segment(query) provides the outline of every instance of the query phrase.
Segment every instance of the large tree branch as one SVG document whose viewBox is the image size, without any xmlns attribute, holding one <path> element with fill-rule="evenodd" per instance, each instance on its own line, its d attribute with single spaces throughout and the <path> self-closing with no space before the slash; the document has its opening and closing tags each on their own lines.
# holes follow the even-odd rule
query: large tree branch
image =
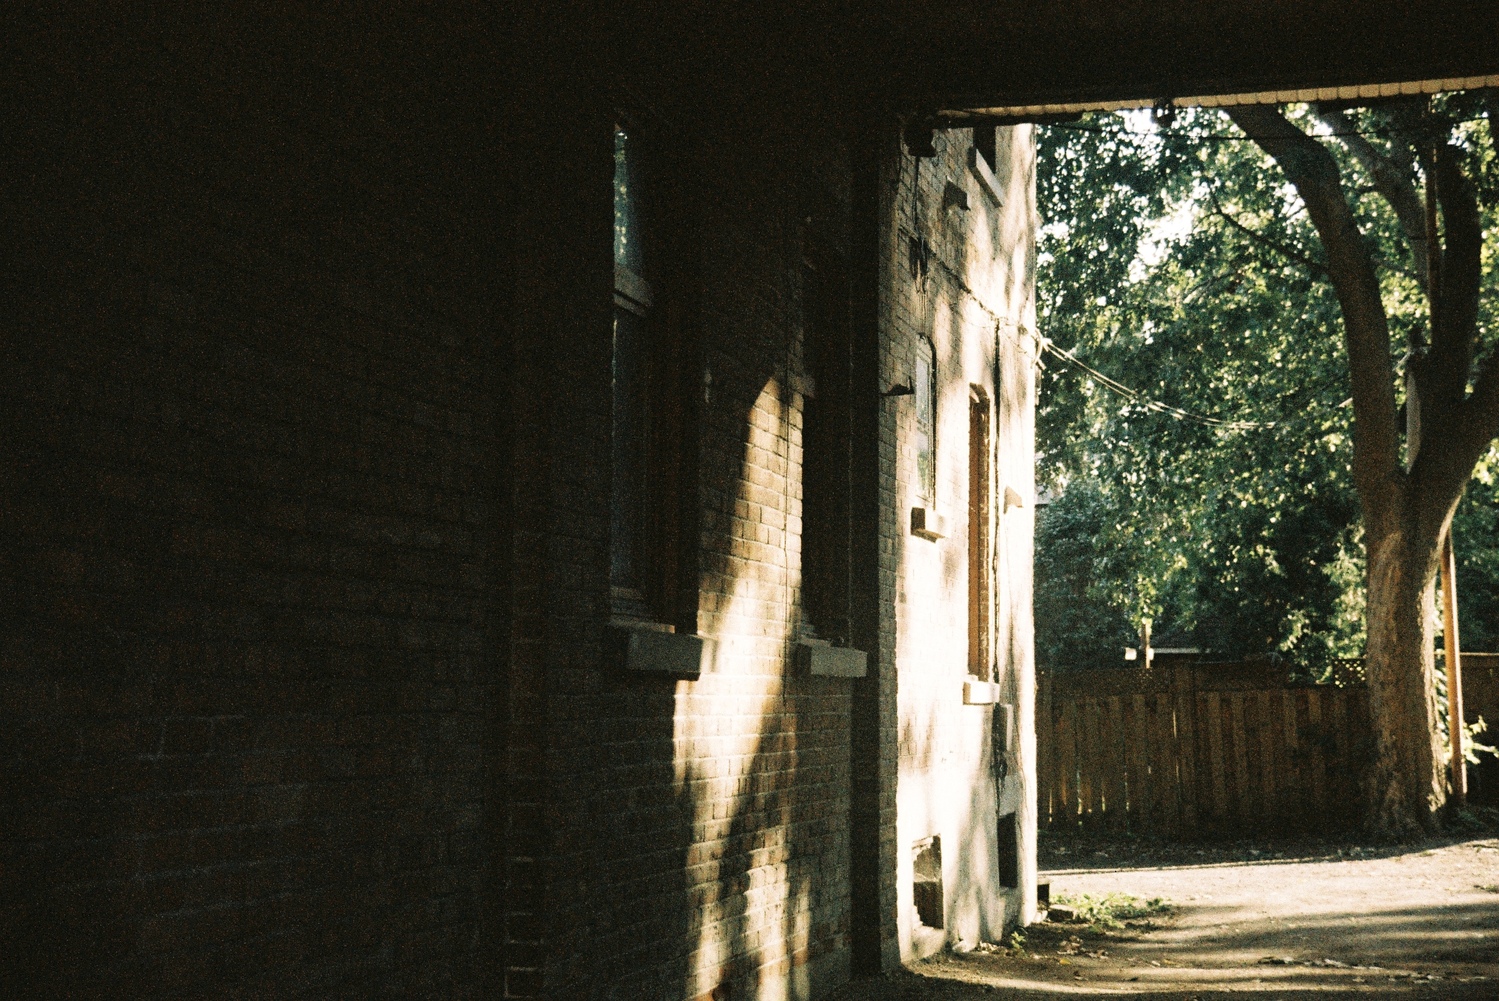
<svg viewBox="0 0 1499 1001">
<path fill-rule="evenodd" d="M 1436 148 L 1436 187 L 1445 225 L 1440 271 L 1441 281 L 1433 308 L 1431 371 L 1437 382 L 1432 388 L 1454 403 L 1465 395 L 1475 345 L 1481 276 L 1482 230 L 1474 189 L 1461 170 L 1458 151 L 1444 142 Z"/>
<path fill-rule="evenodd" d="M 1344 195 L 1336 162 L 1325 148 L 1286 120 L 1276 107 L 1248 106 L 1229 109 L 1231 120 L 1277 162 L 1300 195 L 1319 234 L 1327 257 L 1326 269 L 1335 289 L 1342 312 L 1354 403 L 1354 474 L 1368 521 L 1383 521 L 1390 513 L 1391 489 L 1401 482 L 1394 385 L 1389 359 L 1390 335 L 1375 269 Z M 1370 523 L 1371 532 L 1380 527 Z"/>
<path fill-rule="evenodd" d="M 1436 531 L 1450 514 L 1477 461 L 1482 457 L 1499 431 L 1499 356 L 1492 352 L 1484 361 L 1471 398 L 1466 391 L 1477 343 L 1477 319 L 1482 276 L 1482 227 L 1475 191 L 1462 170 L 1460 152 L 1443 141 L 1434 149 L 1435 185 L 1445 225 L 1440 267 L 1441 279 L 1433 306 L 1432 348 L 1417 370 L 1421 388 L 1423 436 L 1431 447 L 1423 446 L 1411 476 L 1419 491 L 1423 530 Z"/>
<path fill-rule="evenodd" d="M 1318 277 L 1326 278 L 1328 274 L 1326 265 L 1290 247 L 1268 237 L 1240 221 L 1224 209 L 1218 199 L 1215 191 L 1209 188 L 1209 194 L 1215 213 L 1235 229 L 1249 237 L 1253 241 L 1302 266 Z"/>
<path fill-rule="evenodd" d="M 1494 351 L 1484 360 L 1471 395 L 1439 420 L 1434 428 L 1423 414 L 1423 446 L 1411 474 L 1411 481 L 1418 486 L 1414 492 L 1419 529 L 1424 536 L 1435 537 L 1451 513 L 1473 473 L 1474 466 L 1484 456 L 1499 433 L 1499 351 Z"/>
<path fill-rule="evenodd" d="M 1357 125 L 1344 111 L 1320 108 L 1315 109 L 1317 116 L 1369 174 L 1376 190 L 1392 208 L 1411 248 L 1415 269 L 1423 289 L 1428 288 L 1428 247 L 1424 207 L 1416 191 L 1408 158 L 1387 156 L 1380 151 L 1359 132 Z"/>
<path fill-rule="evenodd" d="M 1464 403 L 1465 415 L 1463 426 L 1467 432 L 1467 447 L 1472 456 L 1468 476 L 1471 476 L 1471 464 L 1475 464 L 1486 452 L 1495 438 L 1499 438 L 1499 346 L 1494 346 L 1481 364 L 1475 381 L 1473 392 Z"/>
</svg>

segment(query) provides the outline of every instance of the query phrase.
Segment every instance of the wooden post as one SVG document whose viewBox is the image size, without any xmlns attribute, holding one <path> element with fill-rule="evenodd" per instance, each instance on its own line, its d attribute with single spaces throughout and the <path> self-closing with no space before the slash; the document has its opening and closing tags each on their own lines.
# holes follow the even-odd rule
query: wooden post
<svg viewBox="0 0 1499 1001">
<path fill-rule="evenodd" d="M 1458 807 L 1465 805 L 1467 789 L 1465 759 L 1463 752 L 1463 717 L 1460 651 L 1455 574 L 1455 559 L 1450 528 L 1444 536 L 1440 571 L 1444 616 L 1444 637 L 1451 760 L 1452 797 Z"/>
</svg>

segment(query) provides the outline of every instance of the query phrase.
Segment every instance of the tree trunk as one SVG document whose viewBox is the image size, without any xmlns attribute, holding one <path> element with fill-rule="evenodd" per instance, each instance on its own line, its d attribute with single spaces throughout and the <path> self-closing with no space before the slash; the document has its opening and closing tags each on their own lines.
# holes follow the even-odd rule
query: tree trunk
<svg viewBox="0 0 1499 1001">
<path fill-rule="evenodd" d="M 1354 407 L 1354 477 L 1362 507 L 1368 558 L 1366 668 L 1374 746 L 1365 786 L 1366 824 L 1371 830 L 1397 836 L 1435 828 L 1447 793 L 1436 715 L 1433 648 L 1434 590 L 1439 543 L 1472 470 L 1499 431 L 1499 352 L 1489 353 L 1467 393 L 1476 342 L 1483 234 L 1476 198 L 1453 147 L 1437 144 L 1428 178 L 1444 212 L 1445 240 L 1426 239 L 1432 277 L 1431 348 L 1411 357 L 1407 404 L 1420 416 L 1408 435 L 1409 464 L 1400 462 L 1388 323 L 1377 273 L 1344 193 L 1337 163 L 1321 145 L 1267 105 L 1228 109 L 1235 123 L 1277 161 L 1302 198 L 1327 254 L 1325 273 L 1335 287 L 1343 317 Z"/>
<path fill-rule="evenodd" d="M 1365 778 L 1366 826 L 1373 831 L 1398 836 L 1434 831 L 1437 825 L 1437 813 L 1446 798 L 1435 698 L 1433 644 L 1434 598 L 1432 576 L 1426 571 L 1434 565 L 1436 544 L 1428 545 L 1410 533 L 1396 531 L 1378 539 L 1368 537 L 1368 571 L 1366 672 L 1374 741 L 1373 754 Z"/>
</svg>

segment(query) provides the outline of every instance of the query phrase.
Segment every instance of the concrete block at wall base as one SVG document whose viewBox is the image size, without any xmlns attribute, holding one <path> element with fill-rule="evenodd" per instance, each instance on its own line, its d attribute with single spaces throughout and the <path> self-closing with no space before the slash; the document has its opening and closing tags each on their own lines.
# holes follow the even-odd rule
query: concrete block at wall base
<svg viewBox="0 0 1499 1001">
<path fill-rule="evenodd" d="M 998 702 L 1000 692 L 998 684 L 979 680 L 966 680 L 963 686 L 963 703 L 969 705 L 990 705 Z"/>
<path fill-rule="evenodd" d="M 814 676 L 861 678 L 867 675 L 868 655 L 863 651 L 849 648 L 835 647 L 824 641 L 804 641 L 798 643 L 798 656 L 802 667 L 807 674 Z"/>
<path fill-rule="evenodd" d="M 944 515 L 931 508 L 913 507 L 910 510 L 910 530 L 912 535 L 932 541 L 938 541 L 949 535 L 947 520 Z"/>
<path fill-rule="evenodd" d="M 694 678 L 700 676 L 711 661 L 714 644 L 711 639 L 697 634 L 679 633 L 647 627 L 615 627 L 625 670 Z"/>
</svg>

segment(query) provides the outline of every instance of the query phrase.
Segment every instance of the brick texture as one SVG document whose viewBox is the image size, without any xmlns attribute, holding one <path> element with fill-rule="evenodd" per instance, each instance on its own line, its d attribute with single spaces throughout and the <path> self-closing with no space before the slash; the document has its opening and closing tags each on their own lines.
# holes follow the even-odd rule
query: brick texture
<svg viewBox="0 0 1499 1001">
<path fill-rule="evenodd" d="M 432 93 L 467 93 L 497 72 L 485 54 L 418 20 L 361 35 L 303 23 L 273 37 L 222 24 L 222 32 L 129 34 L 103 20 L 39 41 L 26 88 L 10 89 L 4 172 L 9 229 L 0 470 L 0 685 L 0 899 L 0 977 L 8 996 L 101 986 L 124 996 L 464 996 L 477 990 L 487 752 L 499 666 L 489 637 L 498 616 L 495 529 L 503 499 L 493 378 L 506 315 L 495 304 L 500 184 L 484 106 L 452 97 L 440 122 L 424 111 Z M 371 73 L 368 50 L 409 66 L 404 79 Z"/>
<path fill-rule="evenodd" d="M 908 374 L 910 339 L 921 324 L 899 227 L 909 167 L 890 122 L 858 132 L 836 91 L 790 80 L 807 101 L 772 103 L 705 125 L 670 114 L 671 86 L 632 80 L 630 100 L 659 110 L 656 197 L 673 208 L 673 259 L 660 308 L 683 338 L 665 378 L 681 408 L 677 577 L 660 617 L 713 640 L 714 660 L 695 680 L 626 672 L 619 661 L 609 580 L 611 347 L 610 133 L 621 96 L 577 71 L 599 48 L 584 30 L 558 37 L 542 13 L 448 7 L 438 16 L 159 25 L 77 24 L 40 33 L 7 100 L 1 184 L 13 222 L 3 293 L 12 305 L 0 381 L 0 750 L 0 988 L 12 995 L 600 998 L 635 1001 L 806 998 L 900 959 L 902 737 L 920 681 L 907 647 L 909 415 L 878 392 Z M 807 632 L 803 585 L 806 268 L 813 243 L 848 266 L 853 378 L 851 636 L 871 660 L 864 679 L 806 677 L 794 655 Z M 931 646 L 944 657 L 960 647 L 967 596 L 961 560 L 936 567 Z M 966 353 L 982 323 L 961 312 L 943 379 L 991 387 L 994 355 Z M 957 219 L 932 241 L 952 261 L 980 232 Z M 940 467 L 949 492 L 967 488 L 961 465 Z M 929 702 L 960 718 L 951 690 Z"/>
<path fill-rule="evenodd" d="M 519 721 L 511 759 L 534 800 L 513 805 L 514 875 L 533 874 L 509 899 L 515 931 L 506 984 L 510 995 L 647 999 L 803 996 L 847 979 L 849 958 L 850 681 L 799 676 L 791 657 L 800 626 L 802 245 L 810 225 L 822 227 L 821 238 L 848 244 L 847 169 L 836 132 L 815 143 L 785 137 L 684 138 L 672 149 L 680 171 L 697 181 L 692 207 L 700 308 L 692 422 L 696 448 L 696 629 L 716 641 L 715 659 L 700 679 L 688 681 L 625 673 L 611 651 L 608 633 L 607 526 L 608 395 L 607 313 L 592 312 L 593 333 L 559 346 L 552 337 L 534 346 L 553 360 L 563 351 L 579 390 L 547 413 L 552 432 L 536 436 L 534 461 L 551 486 L 528 476 L 537 524 L 570 526 L 543 542 L 551 554 L 542 573 L 517 576 L 514 712 Z M 597 171 L 576 175 L 569 196 L 607 220 L 608 162 L 587 158 Z M 797 191 L 811 184 L 833 192 L 833 207 L 811 222 L 798 215 Z M 608 257 L 593 257 L 594 288 L 606 289 Z"/>
</svg>

